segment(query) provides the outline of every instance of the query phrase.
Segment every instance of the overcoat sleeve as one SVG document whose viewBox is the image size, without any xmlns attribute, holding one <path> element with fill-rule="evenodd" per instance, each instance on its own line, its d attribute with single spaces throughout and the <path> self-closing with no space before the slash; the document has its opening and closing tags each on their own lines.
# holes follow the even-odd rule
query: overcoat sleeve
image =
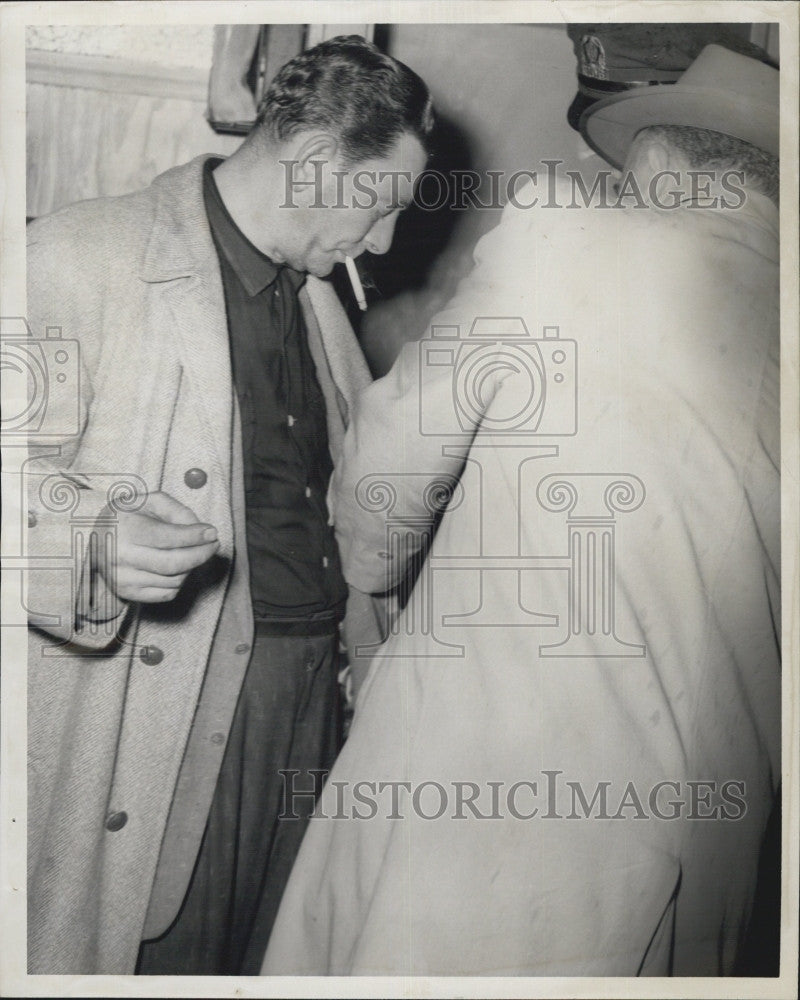
<svg viewBox="0 0 800 1000">
<path fill-rule="evenodd" d="M 115 511 L 145 500 L 132 477 L 120 490 L 81 469 L 81 438 L 90 416 L 94 392 L 94 377 L 101 345 L 99 334 L 99 305 L 95 292 L 82 277 L 86 262 L 79 248 L 89 246 L 84 234 L 75 251 L 67 251 L 63 231 L 67 224 L 57 217 L 30 224 L 28 238 L 28 322 L 31 336 L 25 347 L 33 354 L 45 376 L 41 387 L 31 385 L 31 392 L 43 392 L 42 420 L 27 439 L 29 455 L 21 479 L 28 525 L 25 552 L 30 568 L 26 575 L 26 606 L 30 623 L 56 637 L 89 648 L 103 648 L 114 641 L 127 618 L 131 607 L 117 598 L 97 569 L 108 534 L 103 525 L 113 523 Z"/>
</svg>

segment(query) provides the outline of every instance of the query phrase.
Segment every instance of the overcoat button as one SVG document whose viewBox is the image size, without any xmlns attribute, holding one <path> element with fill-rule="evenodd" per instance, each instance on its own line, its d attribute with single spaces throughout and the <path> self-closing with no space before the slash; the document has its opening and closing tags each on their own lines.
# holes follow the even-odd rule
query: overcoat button
<svg viewBox="0 0 800 1000">
<path fill-rule="evenodd" d="M 126 812 L 122 811 L 110 813 L 106 818 L 105 823 L 105 828 L 111 832 L 116 832 L 122 829 L 126 824 L 128 820 L 128 816 Z"/>
<path fill-rule="evenodd" d="M 205 471 L 199 468 L 192 468 L 187 470 L 184 476 L 185 484 L 192 489 L 198 489 L 204 487 L 207 481 L 207 475 Z"/>
<path fill-rule="evenodd" d="M 34 528 L 37 524 L 37 517 L 34 511 L 29 511 L 27 517 L 27 523 L 29 528 Z"/>
<path fill-rule="evenodd" d="M 159 664 L 163 659 L 164 655 L 162 650 L 155 646 L 149 645 L 142 648 L 139 655 L 142 662 L 149 666 L 154 666 Z"/>
<path fill-rule="evenodd" d="M 236 653 L 243 654 L 250 650 L 250 644 L 242 642 L 236 645 L 235 649 Z"/>
<path fill-rule="evenodd" d="M 210 738 L 211 742 L 215 745 L 222 745 L 225 741 L 225 737 L 224 733 L 218 732 L 214 732 Z"/>
</svg>

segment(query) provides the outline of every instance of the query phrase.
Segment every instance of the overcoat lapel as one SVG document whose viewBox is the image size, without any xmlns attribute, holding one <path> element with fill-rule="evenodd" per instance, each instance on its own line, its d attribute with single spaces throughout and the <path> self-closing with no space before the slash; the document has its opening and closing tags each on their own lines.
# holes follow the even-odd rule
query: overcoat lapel
<svg viewBox="0 0 800 1000">
<path fill-rule="evenodd" d="M 164 290 L 165 303 L 175 323 L 175 331 L 180 340 L 180 355 L 185 375 L 192 389 L 191 396 L 197 403 L 204 428 L 225 473 L 229 474 L 231 458 L 232 383 L 230 370 L 229 345 L 226 318 L 219 305 L 223 303 L 222 289 L 212 292 L 207 279 L 193 279 L 171 282 Z"/>
<path fill-rule="evenodd" d="M 144 280 L 160 286 L 158 292 L 169 328 L 163 331 L 164 338 L 174 337 L 185 374 L 192 388 L 191 396 L 197 403 L 204 428 L 214 448 L 223 471 L 229 473 L 231 457 L 232 382 L 227 325 L 221 275 L 202 200 L 198 195 L 202 182 L 203 157 L 193 161 L 196 173 L 188 182 L 185 172 L 175 179 L 171 170 L 155 182 L 162 185 L 151 238 L 141 274 Z"/>
<path fill-rule="evenodd" d="M 358 393 L 372 381 L 368 366 L 345 313 L 330 283 L 309 276 L 305 286 L 309 301 L 316 318 L 317 326 L 333 382 L 350 409 Z"/>
</svg>

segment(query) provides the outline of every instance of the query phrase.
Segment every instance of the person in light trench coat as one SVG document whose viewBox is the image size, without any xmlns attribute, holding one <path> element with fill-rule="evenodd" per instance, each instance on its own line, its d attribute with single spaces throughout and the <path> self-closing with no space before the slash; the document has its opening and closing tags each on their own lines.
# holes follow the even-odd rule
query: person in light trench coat
<svg viewBox="0 0 800 1000">
<path fill-rule="evenodd" d="M 334 506 L 346 579 L 361 589 L 385 593 L 423 553 L 417 584 L 361 687 L 350 732 L 310 822 L 265 953 L 262 974 L 290 976 L 716 976 L 736 974 L 756 893 L 760 848 L 781 780 L 778 72 L 755 60 L 709 44 L 679 82 L 611 98 L 586 111 L 582 123 L 594 145 L 643 196 L 578 204 L 568 179 L 548 189 L 528 182 L 475 250 L 475 265 L 420 342 L 407 344 L 390 372 L 358 395 L 334 479 Z M 743 179 L 739 197 L 723 189 L 728 170 Z M 692 170 L 714 179 L 698 199 Z"/>
<path fill-rule="evenodd" d="M 133 973 L 141 939 L 156 937 L 169 927 L 184 897 L 203 830 L 253 637 L 245 538 L 240 427 L 231 374 L 225 309 L 219 265 L 202 202 L 203 157 L 159 176 L 147 190 L 120 198 L 81 203 L 29 226 L 28 320 L 35 337 L 56 326 L 71 358 L 79 354 L 79 391 L 49 392 L 46 435 L 31 439 L 26 471 L 29 557 L 55 557 L 54 567 L 27 574 L 27 604 L 31 621 L 28 676 L 29 762 L 29 972 L 34 973 Z M 170 604 L 131 604 L 119 601 L 99 576 L 81 564 L 73 579 L 71 554 L 80 523 L 102 532 L 102 515 L 134 508 L 137 490 L 168 494 L 218 530 L 218 549 Z M 335 463 L 339 454 L 351 398 L 371 377 L 343 310 L 330 285 L 309 275 L 300 299 L 319 382 L 326 400 L 329 445 Z M 366 645 L 380 635 L 376 603 L 352 591 L 346 622 Z M 50 248 L 69 245 L 75 251 L 62 258 Z"/>
</svg>

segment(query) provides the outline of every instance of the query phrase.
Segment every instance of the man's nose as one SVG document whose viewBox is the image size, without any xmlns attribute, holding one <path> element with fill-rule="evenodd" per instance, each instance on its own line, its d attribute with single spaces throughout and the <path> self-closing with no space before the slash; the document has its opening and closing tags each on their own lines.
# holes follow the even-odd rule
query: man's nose
<svg viewBox="0 0 800 1000">
<path fill-rule="evenodd" d="M 365 246 L 371 252 L 375 254 L 385 254 L 390 248 L 393 238 L 397 217 L 394 213 L 392 215 L 386 216 L 376 221 L 364 239 Z"/>
</svg>

